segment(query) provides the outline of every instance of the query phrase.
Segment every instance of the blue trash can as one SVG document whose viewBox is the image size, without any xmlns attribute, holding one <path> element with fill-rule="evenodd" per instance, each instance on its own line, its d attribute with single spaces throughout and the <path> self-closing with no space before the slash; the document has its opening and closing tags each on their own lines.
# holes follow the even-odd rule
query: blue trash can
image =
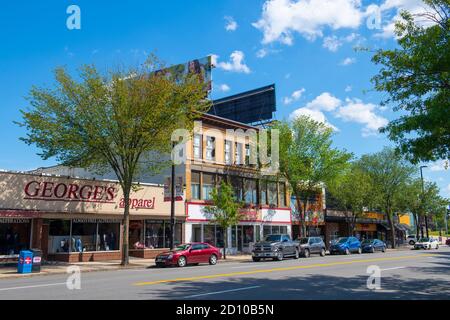
<svg viewBox="0 0 450 320">
<path fill-rule="evenodd" d="M 19 252 L 18 269 L 18 273 L 31 273 L 32 269 L 32 266 L 33 252 L 27 250 L 23 250 Z"/>
</svg>

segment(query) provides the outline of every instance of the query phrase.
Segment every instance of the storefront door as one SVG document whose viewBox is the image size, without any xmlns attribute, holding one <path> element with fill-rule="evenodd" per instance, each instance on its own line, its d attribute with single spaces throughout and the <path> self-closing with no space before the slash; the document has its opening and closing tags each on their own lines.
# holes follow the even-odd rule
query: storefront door
<svg viewBox="0 0 450 320">
<path fill-rule="evenodd" d="M 238 244 L 237 248 L 239 252 L 242 252 L 243 250 L 243 226 L 237 226 L 237 239 Z"/>
</svg>

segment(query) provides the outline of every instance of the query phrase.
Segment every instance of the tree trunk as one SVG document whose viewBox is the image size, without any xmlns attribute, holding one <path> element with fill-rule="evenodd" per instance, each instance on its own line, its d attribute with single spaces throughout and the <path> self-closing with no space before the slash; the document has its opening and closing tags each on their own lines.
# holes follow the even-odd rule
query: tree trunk
<svg viewBox="0 0 450 320">
<path fill-rule="evenodd" d="M 223 259 L 226 260 L 226 250 L 228 242 L 228 227 L 222 227 L 222 228 L 224 231 L 224 242 L 223 255 Z"/>
<path fill-rule="evenodd" d="M 129 187 L 128 190 L 123 190 L 124 194 L 124 202 L 125 206 L 124 210 L 123 229 L 123 234 L 122 255 L 121 266 L 125 266 L 129 264 L 129 208 L 130 204 L 129 201 L 130 195 L 130 191 L 131 187 Z"/>
<path fill-rule="evenodd" d="M 395 229 L 394 224 L 393 218 L 389 212 L 387 212 L 387 217 L 391 230 L 391 236 L 392 240 L 391 245 L 392 249 L 395 249 L 396 245 Z"/>
<path fill-rule="evenodd" d="M 302 233 L 304 237 L 308 236 L 306 230 L 306 213 L 308 201 L 308 199 L 306 196 L 303 203 L 303 208 L 302 225 Z"/>
<path fill-rule="evenodd" d="M 419 222 L 418 215 L 416 214 L 412 215 L 414 216 L 416 227 L 416 238 L 420 237 L 419 236 Z"/>
<path fill-rule="evenodd" d="M 299 232 L 299 236 L 300 238 L 304 236 L 303 233 L 303 228 L 302 213 L 302 209 L 300 201 L 300 197 L 296 194 L 297 209 L 299 214 L 298 216 L 299 220 L 299 228 L 300 226 Z"/>
</svg>

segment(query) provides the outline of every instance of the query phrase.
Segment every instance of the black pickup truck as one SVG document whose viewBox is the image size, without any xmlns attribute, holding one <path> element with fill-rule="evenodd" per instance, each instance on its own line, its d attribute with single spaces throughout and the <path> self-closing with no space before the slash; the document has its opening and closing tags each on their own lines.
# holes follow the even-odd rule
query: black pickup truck
<svg viewBox="0 0 450 320">
<path fill-rule="evenodd" d="M 270 234 L 265 237 L 264 241 L 257 242 L 254 246 L 252 252 L 252 259 L 256 262 L 262 259 L 271 259 L 280 261 L 287 257 L 293 257 L 298 260 L 300 252 L 299 242 L 291 240 L 290 236 L 286 234 Z"/>
</svg>

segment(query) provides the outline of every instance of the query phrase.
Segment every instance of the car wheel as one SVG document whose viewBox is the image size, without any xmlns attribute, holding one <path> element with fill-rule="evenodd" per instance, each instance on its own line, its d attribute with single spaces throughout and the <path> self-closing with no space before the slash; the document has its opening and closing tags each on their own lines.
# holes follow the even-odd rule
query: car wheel
<svg viewBox="0 0 450 320">
<path fill-rule="evenodd" d="M 362 253 L 362 249 L 360 248 L 359 247 L 357 253 L 360 254 Z"/>
<path fill-rule="evenodd" d="M 436 245 L 436 250 L 439 249 L 439 245 Z"/>
<path fill-rule="evenodd" d="M 180 256 L 177 262 L 177 265 L 180 267 L 185 267 L 186 265 L 186 258 L 184 256 Z"/>
<path fill-rule="evenodd" d="M 350 251 L 347 247 L 345 250 L 345 255 L 349 255 L 350 253 Z"/>
<path fill-rule="evenodd" d="M 299 251 L 297 248 L 295 251 L 295 259 L 299 259 L 300 253 L 299 255 Z"/>
<path fill-rule="evenodd" d="M 254 257 L 252 257 L 252 260 L 255 262 L 259 262 L 260 260 L 260 258 Z"/>
<path fill-rule="evenodd" d="M 209 260 L 209 264 L 212 265 L 216 265 L 217 263 L 217 256 L 214 254 L 210 256 Z"/>
<path fill-rule="evenodd" d="M 326 254 L 326 252 L 324 248 L 322 248 L 320 252 L 320 256 L 324 257 Z"/>
<path fill-rule="evenodd" d="M 410 240 L 409 243 L 410 245 L 414 245 L 416 243 L 412 240 Z"/>
<path fill-rule="evenodd" d="M 381 251 L 384 253 L 385 251 L 386 253 L 386 248 L 387 247 L 383 246 Z"/>
<path fill-rule="evenodd" d="M 309 249 L 305 249 L 304 254 L 303 254 L 305 258 L 309 258 L 310 257 L 310 253 Z"/>
<path fill-rule="evenodd" d="M 373 247 L 372 246 L 371 253 L 375 253 L 375 248 Z"/>
<path fill-rule="evenodd" d="M 284 257 L 283 253 L 282 251 L 278 251 L 276 259 L 278 261 L 282 261 Z"/>
</svg>

